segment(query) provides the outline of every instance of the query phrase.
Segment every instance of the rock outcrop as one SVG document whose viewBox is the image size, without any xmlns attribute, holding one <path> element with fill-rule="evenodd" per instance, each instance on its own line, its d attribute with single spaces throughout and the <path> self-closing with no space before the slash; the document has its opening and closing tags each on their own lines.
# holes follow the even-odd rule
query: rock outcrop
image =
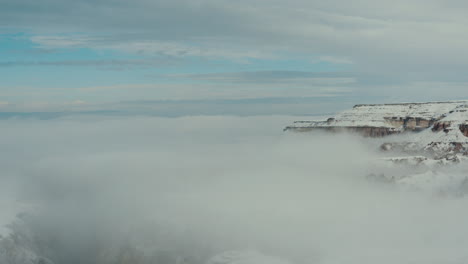
<svg viewBox="0 0 468 264">
<path fill-rule="evenodd" d="M 446 120 L 446 117 L 456 112 L 464 111 L 468 101 L 458 101 L 456 102 L 409 103 L 395 104 L 376 104 L 356 105 L 350 110 L 345 111 L 325 121 L 297 121 L 284 129 L 288 131 L 306 132 L 310 131 L 351 132 L 360 134 L 367 137 L 381 137 L 406 132 L 420 132 L 432 127 L 433 132 L 444 131 L 450 127 L 454 120 Z M 468 125 L 460 126 L 460 130 L 466 135 L 468 134 Z"/>
<path fill-rule="evenodd" d="M 390 142 L 381 146 L 382 151 L 395 150 L 406 152 L 428 151 L 433 156 L 443 157 L 447 154 L 456 153 L 468 154 L 468 101 L 451 101 L 448 102 L 414 103 L 392 104 L 356 105 L 351 109 L 338 114 L 324 121 L 297 121 L 284 129 L 285 131 L 306 132 L 322 131 L 327 132 L 348 132 L 361 135 L 365 137 L 383 137 L 403 133 L 407 134 L 404 142 L 394 138 L 396 142 Z"/>
<path fill-rule="evenodd" d="M 468 124 L 460 124 L 459 127 L 460 131 L 462 132 L 464 136 L 468 137 Z"/>
</svg>

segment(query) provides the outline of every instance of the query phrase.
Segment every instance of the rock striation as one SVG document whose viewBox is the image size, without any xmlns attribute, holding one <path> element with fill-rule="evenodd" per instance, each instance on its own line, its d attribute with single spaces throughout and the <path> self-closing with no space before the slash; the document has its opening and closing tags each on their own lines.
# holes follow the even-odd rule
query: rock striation
<svg viewBox="0 0 468 264">
<path fill-rule="evenodd" d="M 455 121 L 459 122 L 458 126 L 464 135 L 468 135 L 468 114 L 458 115 L 453 113 L 465 113 L 468 105 L 468 101 L 451 101 L 448 102 L 412 103 L 390 104 L 364 104 L 356 105 L 351 109 L 340 113 L 324 121 L 297 121 L 283 130 L 288 131 L 304 132 L 315 131 L 342 132 L 350 132 L 357 133 L 366 137 L 380 137 L 407 132 L 420 132 L 430 128 L 435 132 L 444 131 L 446 133 Z M 452 115 L 456 115 L 456 118 L 447 118 Z"/>
<path fill-rule="evenodd" d="M 468 195 L 468 170 L 465 165 L 468 161 L 468 101 L 451 101 L 446 102 L 358 105 L 324 121 L 297 121 L 285 128 L 286 131 L 301 132 L 314 132 L 318 131 L 331 132 L 348 132 L 371 138 L 379 138 L 394 135 L 384 141 L 380 140 L 370 140 L 380 145 L 381 155 L 384 156 L 371 163 L 371 172 L 366 177 L 370 182 L 390 184 L 405 190 L 418 190 L 427 191 L 435 195 L 461 197 Z M 449 165 L 453 169 L 447 174 Z"/>
<path fill-rule="evenodd" d="M 366 104 L 356 105 L 351 109 L 340 113 L 324 121 L 297 121 L 284 129 L 285 131 L 302 132 L 313 132 L 317 131 L 332 132 L 348 132 L 368 137 L 384 137 L 397 134 L 405 134 L 405 142 L 391 137 L 398 142 L 386 143 L 380 147 L 384 150 L 398 149 L 407 152 L 412 150 L 416 152 L 422 150 L 430 152 L 435 156 L 445 155 L 449 153 L 460 153 L 468 155 L 468 101 L 450 101 L 448 102 L 412 103 L 390 104 Z"/>
</svg>

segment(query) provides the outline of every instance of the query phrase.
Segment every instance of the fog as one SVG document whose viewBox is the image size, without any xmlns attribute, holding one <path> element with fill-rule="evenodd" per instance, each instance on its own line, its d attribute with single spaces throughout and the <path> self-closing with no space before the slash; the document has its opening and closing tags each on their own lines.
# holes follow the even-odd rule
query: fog
<svg viewBox="0 0 468 264">
<path fill-rule="evenodd" d="M 383 154 L 378 153 L 378 142 L 347 135 L 283 133 L 282 128 L 297 117 L 280 116 L 264 117 L 182 117 L 178 118 L 75 116 L 50 120 L 0 120 L 1 180 L 0 224 L 9 224 L 9 235 L 5 230 L 3 242 L 10 238 L 18 246 L 23 246 L 54 263 L 206 263 L 217 254 L 231 250 L 254 252 L 291 264 L 334 263 L 466 263 L 468 243 L 468 199 L 463 197 L 440 197 L 427 192 L 402 190 L 394 186 L 369 182 L 365 177 L 373 171 L 372 161 Z M 23 212 L 15 220 L 13 212 Z M 252 263 L 246 260 L 235 263 Z"/>
</svg>

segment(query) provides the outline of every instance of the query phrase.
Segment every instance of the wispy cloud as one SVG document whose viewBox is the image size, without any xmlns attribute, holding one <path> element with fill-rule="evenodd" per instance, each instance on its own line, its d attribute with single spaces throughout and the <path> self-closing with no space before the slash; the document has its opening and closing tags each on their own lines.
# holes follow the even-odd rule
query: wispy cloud
<svg viewBox="0 0 468 264">
<path fill-rule="evenodd" d="M 150 67 L 165 66 L 169 65 L 174 64 L 174 60 L 162 60 L 153 59 L 131 60 L 126 60 L 113 59 L 109 60 L 68 60 L 46 61 L 0 61 L 0 67 L 9 67 L 32 66 L 78 66 L 85 67 L 90 66 L 101 67 L 105 67 L 108 69 L 119 69 L 123 67 Z"/>
<path fill-rule="evenodd" d="M 121 1 L 111 3 L 104 0 L 94 1 L 92 5 L 87 1 L 42 1 L 40 7 L 35 1 L 25 0 L 20 1 L 6 0 L 6 5 L 0 12 L 0 25 L 9 26 L 13 24 L 41 33 L 31 39 L 35 42 L 48 47 L 80 47 L 84 46 L 128 50 L 139 52 L 216 57 L 242 58 L 276 56 L 284 50 L 321 56 L 323 60 L 336 63 L 352 63 L 366 69 L 378 67 L 402 72 L 428 66 L 456 64 L 465 67 L 467 59 L 463 51 L 468 43 L 468 35 L 464 29 L 468 24 L 465 15 L 467 6 L 453 2 L 416 0 L 409 4 L 402 0 L 389 2 L 365 0 L 352 4 L 343 0 L 321 1 L 294 0 L 284 3 L 278 1 L 268 4 L 262 1 L 216 1 L 206 0 L 194 2 L 180 0 L 170 1 L 152 1 L 136 0 L 130 5 Z M 42 32 L 65 32 L 69 35 L 46 34 Z M 83 32 L 78 35 L 70 35 L 70 32 Z"/>
<path fill-rule="evenodd" d="M 153 56 L 182 57 L 199 57 L 215 59 L 223 58 L 241 62 L 247 59 L 271 59 L 278 56 L 274 54 L 274 50 L 268 49 L 263 50 L 251 49 L 243 45 L 226 43 L 220 47 L 217 42 L 210 39 L 198 39 L 187 42 L 152 39 L 148 39 L 139 35 L 130 35 L 91 36 L 75 35 L 60 36 L 48 35 L 32 36 L 31 41 L 46 49 L 55 48 L 88 48 L 100 50 L 112 50 L 141 55 Z"/>
<path fill-rule="evenodd" d="M 298 82 L 310 85 L 343 85 L 355 83 L 356 79 L 352 73 L 334 72 L 316 72 L 294 71 L 251 71 L 249 72 L 232 72 L 220 73 L 198 74 L 185 74 L 169 75 L 169 77 L 181 78 L 185 78 L 193 80 L 199 80 L 226 83 L 288 83 L 292 84 Z"/>
<path fill-rule="evenodd" d="M 191 64 L 185 69 L 177 68 L 159 72 L 145 72 L 128 80 L 118 80 L 119 83 L 138 83 L 137 78 L 147 78 L 141 83 L 161 82 L 160 77 L 170 79 L 171 84 L 159 83 L 144 89 L 147 94 L 122 93 L 121 97 L 160 99 L 183 99 L 191 96 L 195 99 L 218 98 L 274 97 L 279 96 L 309 96 L 352 91 L 364 98 L 371 96 L 387 96 L 392 91 L 408 101 L 418 95 L 438 100 L 442 90 L 452 96 L 465 96 L 462 83 L 467 83 L 468 56 L 465 51 L 468 44 L 466 12 L 468 5 L 459 1 L 414 1 L 396 0 L 391 2 L 366 0 L 352 2 L 341 0 L 319 1 L 294 0 L 286 2 L 274 0 L 267 3 L 261 0 L 219 1 L 205 0 L 197 1 L 175 0 L 170 2 L 158 0 L 153 1 L 135 0 L 130 3 L 125 1 L 47 0 L 39 2 L 31 0 L 5 0 L 0 12 L 0 27 L 15 27 L 27 33 L 23 36 L 32 42 L 33 49 L 69 51 L 74 50 L 91 50 L 97 56 L 80 60 L 56 57 L 39 60 L 9 57 L 0 62 L 0 67 L 7 68 L 31 66 L 44 67 L 60 66 L 93 67 L 118 70 L 124 68 L 150 68 L 170 65 L 176 61 Z M 98 59 L 100 53 L 125 54 L 111 59 Z M 94 85 L 98 87 L 114 86 L 115 82 L 110 81 Z M 315 71 L 346 71 L 347 73 L 312 73 Z M 116 98 L 111 94 L 102 92 L 101 98 Z M 302 62 L 295 64 L 287 59 L 301 58 Z M 431 89 L 423 89 L 424 83 Z"/>
<path fill-rule="evenodd" d="M 325 56 L 319 56 L 319 58 L 310 61 L 314 63 L 321 62 L 326 62 L 336 64 L 353 64 L 353 62 L 351 59 L 344 57 Z"/>
</svg>

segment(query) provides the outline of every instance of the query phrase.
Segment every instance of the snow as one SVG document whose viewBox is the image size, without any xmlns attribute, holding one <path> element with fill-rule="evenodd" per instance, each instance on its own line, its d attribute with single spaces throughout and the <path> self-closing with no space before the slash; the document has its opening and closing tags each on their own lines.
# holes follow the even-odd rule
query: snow
<svg viewBox="0 0 468 264">
<path fill-rule="evenodd" d="M 400 128 L 385 119 L 390 118 L 403 118 L 408 117 L 426 119 L 424 120 L 438 119 L 442 118 L 454 110 L 461 107 L 466 107 L 468 101 L 450 101 L 448 102 L 416 103 L 390 104 L 377 104 L 357 105 L 350 109 L 337 114 L 333 119 L 328 122 L 324 120 L 320 121 L 296 121 L 289 127 L 314 127 L 341 126 L 359 127 L 366 126 L 375 127 Z M 454 119 L 458 117 L 453 116 Z"/>
<path fill-rule="evenodd" d="M 452 113 L 447 113 L 445 117 L 440 120 L 440 122 L 450 122 L 450 127 L 445 131 L 439 131 L 435 132 L 430 129 L 427 129 L 419 133 L 414 134 L 409 137 L 412 142 L 418 142 L 423 145 L 428 145 L 434 142 L 438 143 L 438 146 L 435 146 L 442 150 L 450 146 L 444 146 L 444 144 L 449 144 L 453 142 L 468 144 L 468 137 L 464 136 L 462 132 L 460 131 L 459 126 L 468 122 L 468 104 L 458 105 L 455 109 L 451 109 Z"/>
<path fill-rule="evenodd" d="M 12 188 L 8 188 L 8 186 L 1 186 L 4 187 L 0 193 L 0 236 L 6 237 L 12 232 L 8 226 L 16 220 L 18 214 L 27 211 L 33 211 L 33 206 L 19 201 L 15 199 L 15 195 L 12 192 Z"/>
</svg>

